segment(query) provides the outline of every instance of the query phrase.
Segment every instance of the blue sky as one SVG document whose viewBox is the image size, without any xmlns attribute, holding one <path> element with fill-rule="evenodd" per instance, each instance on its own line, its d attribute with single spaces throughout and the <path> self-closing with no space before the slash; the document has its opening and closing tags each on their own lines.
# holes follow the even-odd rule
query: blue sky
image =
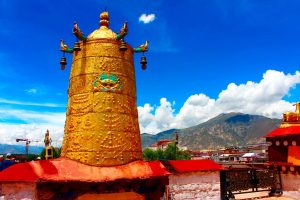
<svg viewBox="0 0 300 200">
<path fill-rule="evenodd" d="M 67 56 L 68 64 L 65 71 L 60 70 L 59 61 L 62 54 L 59 50 L 59 39 L 64 39 L 71 47 L 75 41 L 72 31 L 73 22 L 77 21 L 80 27 L 86 35 L 99 27 L 99 13 L 106 8 L 110 14 L 110 28 L 117 33 L 125 20 L 129 23 L 129 33 L 125 40 L 133 46 L 138 46 L 148 39 L 151 43 L 147 54 L 148 68 L 143 72 L 139 64 L 140 55 L 135 55 L 135 64 L 137 84 L 137 94 L 141 131 L 153 133 L 170 128 L 181 128 L 195 125 L 223 112 L 243 112 L 253 114 L 260 114 L 270 117 L 280 117 L 282 112 L 293 109 L 292 102 L 300 100 L 300 76 L 298 72 L 300 63 L 300 28 L 299 24 L 300 14 L 300 1 L 294 0 L 194 0 L 178 1 L 166 0 L 162 1 L 130 0 L 99 1 L 95 0 L 77 1 L 56 0 L 48 1 L 29 0 L 25 1 L 9 0 L 0 0 L 0 93 L 0 134 L 12 136 L 1 142 L 10 143 L 13 137 L 26 137 L 34 139 L 43 137 L 46 127 L 50 128 L 57 140 L 61 141 L 67 98 L 68 80 L 72 57 Z M 154 16 L 151 22 L 145 23 L 138 19 L 144 14 Z"/>
</svg>

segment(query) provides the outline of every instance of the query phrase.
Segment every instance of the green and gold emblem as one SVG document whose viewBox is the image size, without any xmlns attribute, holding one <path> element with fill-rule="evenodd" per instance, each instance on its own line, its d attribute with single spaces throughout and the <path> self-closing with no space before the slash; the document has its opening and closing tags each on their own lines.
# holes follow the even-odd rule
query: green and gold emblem
<svg viewBox="0 0 300 200">
<path fill-rule="evenodd" d="M 121 91 L 122 87 L 122 84 L 120 80 L 117 76 L 113 74 L 108 74 L 104 73 L 102 74 L 96 78 L 93 84 L 94 88 L 94 91 L 112 91 L 114 92 Z"/>
</svg>

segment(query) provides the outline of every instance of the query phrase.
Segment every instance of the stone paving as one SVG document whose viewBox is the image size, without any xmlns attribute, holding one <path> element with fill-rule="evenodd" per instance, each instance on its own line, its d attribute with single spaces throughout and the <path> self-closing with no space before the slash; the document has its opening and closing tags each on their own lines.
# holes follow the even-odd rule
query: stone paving
<svg viewBox="0 0 300 200">
<path fill-rule="evenodd" d="M 268 197 L 268 192 L 259 192 L 253 193 L 241 194 L 235 195 L 235 199 L 238 200 L 252 199 L 267 200 L 299 200 L 300 198 L 300 191 L 284 191 L 282 196 L 278 197 Z"/>
</svg>

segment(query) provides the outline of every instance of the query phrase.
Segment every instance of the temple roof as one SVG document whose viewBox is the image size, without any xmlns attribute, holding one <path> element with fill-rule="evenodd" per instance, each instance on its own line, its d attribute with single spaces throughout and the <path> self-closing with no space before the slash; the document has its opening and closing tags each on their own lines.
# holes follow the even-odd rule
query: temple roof
<svg viewBox="0 0 300 200">
<path fill-rule="evenodd" d="M 282 137 L 292 135 L 299 135 L 300 137 L 300 126 L 292 126 L 288 127 L 282 127 L 275 129 L 269 133 L 265 136 L 266 138 L 277 137 Z"/>
<path fill-rule="evenodd" d="M 170 174 L 162 164 L 158 161 L 149 162 L 141 161 L 135 161 L 125 165 L 109 167 L 98 167 L 86 165 L 63 157 L 62 158 L 47 160 L 35 161 L 24 163 L 17 164 L 10 167 L 0 173 L 0 182 L 9 181 L 38 182 L 36 181 L 61 182 L 71 181 L 78 182 L 104 182 L 113 181 L 121 179 L 142 179 L 163 176 L 169 175 Z"/>
<path fill-rule="evenodd" d="M 222 166 L 211 160 L 169 160 L 168 162 L 171 166 L 176 172 L 187 172 L 204 171 L 219 171 L 224 169 Z"/>
</svg>

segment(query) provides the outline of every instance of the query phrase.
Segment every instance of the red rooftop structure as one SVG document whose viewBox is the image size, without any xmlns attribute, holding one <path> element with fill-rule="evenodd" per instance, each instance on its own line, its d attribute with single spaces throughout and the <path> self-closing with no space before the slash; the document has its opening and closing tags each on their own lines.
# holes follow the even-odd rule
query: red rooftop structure
<svg viewBox="0 0 300 200">
<path fill-rule="evenodd" d="M 170 174 L 162 164 L 158 161 L 147 162 L 139 160 L 124 165 L 107 167 L 99 167 L 86 165 L 67 158 L 62 157 L 57 159 L 35 161 L 13 165 L 0 173 L 0 180 L 2 184 L 2 193 L 6 198 L 10 197 L 11 188 L 14 188 L 12 196 L 20 199 L 24 198 L 43 199 L 50 199 L 46 197 L 51 195 L 51 199 L 74 199 L 86 193 L 96 193 L 104 190 L 108 193 L 117 192 L 129 192 L 133 191 L 137 194 L 145 195 L 147 199 L 157 199 L 157 189 L 168 183 L 168 175 Z M 15 190 L 19 187 L 19 191 Z"/>
<path fill-rule="evenodd" d="M 222 166 L 211 160 L 170 160 L 169 163 L 176 172 L 184 173 L 185 172 L 205 171 L 219 171 L 224 169 Z"/>
<path fill-rule="evenodd" d="M 296 105 L 296 112 L 287 112 L 283 114 L 283 119 L 282 123 L 280 127 L 272 131 L 265 136 L 266 140 L 269 144 L 268 153 L 270 162 L 275 163 L 282 165 L 290 166 L 289 168 L 292 172 L 298 170 L 300 173 L 300 101 L 294 105 Z M 285 166 L 282 171 L 287 171 L 287 166 L 286 168 Z"/>
</svg>

